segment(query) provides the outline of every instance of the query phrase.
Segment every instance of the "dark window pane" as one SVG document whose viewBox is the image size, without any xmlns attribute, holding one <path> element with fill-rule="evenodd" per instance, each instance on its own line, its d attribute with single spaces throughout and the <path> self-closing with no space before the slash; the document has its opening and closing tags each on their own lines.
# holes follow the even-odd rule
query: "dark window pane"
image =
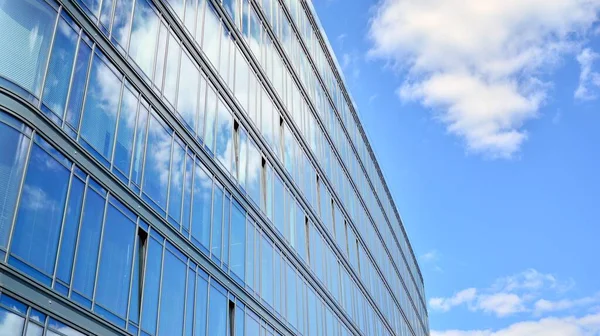
<svg viewBox="0 0 600 336">
<path fill-rule="evenodd" d="M 102 197 L 88 187 L 87 191 L 83 217 L 80 231 L 73 285 L 73 289 L 91 299 L 93 290 L 96 273 L 96 267 L 98 256 L 98 252 L 105 201 Z"/>
<path fill-rule="evenodd" d="M 150 78 L 154 61 L 154 57 L 156 46 L 156 37 L 158 33 L 159 25 L 159 20 L 151 5 L 145 0 L 137 0 L 135 6 L 129 53 L 134 60 L 143 72 Z"/>
<path fill-rule="evenodd" d="M 196 297 L 195 318 L 195 327 L 194 336 L 206 336 L 207 318 L 207 308 L 208 302 L 207 298 L 208 292 L 208 285 L 206 280 L 199 275 L 198 274 L 197 281 Z"/>
<path fill-rule="evenodd" d="M 227 326 L 227 308 L 228 308 L 226 296 L 219 290 L 211 285 L 210 292 L 209 308 L 208 317 L 208 335 L 215 336 L 226 336 Z"/>
<path fill-rule="evenodd" d="M 158 121 L 153 115 L 150 120 L 149 127 L 145 162 L 144 179 L 144 192 L 159 206 L 163 209 L 166 209 L 167 195 L 168 178 L 170 162 L 172 137 Z"/>
<path fill-rule="evenodd" d="M 104 230 L 102 247 L 96 293 L 96 302 L 123 318 L 126 316 L 129 290 L 131 267 L 136 227 L 134 223 L 111 205 L 108 209 Z"/>
<path fill-rule="evenodd" d="M 0 51 L 0 75 L 12 81 L 36 95 L 40 94 L 44 69 L 48 55 L 56 17 L 56 12 L 48 5 L 35 0 L 23 0 L 19 1 L 3 1 L 0 5 Z"/>
<path fill-rule="evenodd" d="M 78 38 L 77 34 L 65 20 L 61 18 L 59 21 L 57 30 L 51 55 L 49 67 L 45 83 L 43 98 L 44 103 L 54 112 L 62 118 L 65 107 L 68 88 L 69 88 L 70 79 Z"/>
<path fill-rule="evenodd" d="M 65 118 L 66 121 L 77 130 L 79 127 L 80 118 L 86 84 L 87 77 L 91 54 L 91 48 L 82 40 L 80 40 L 75 66 L 71 87 L 68 106 L 67 107 L 67 114 Z"/>
<path fill-rule="evenodd" d="M 192 224 L 192 236 L 207 248 L 211 247 L 210 246 L 211 209 L 212 203 L 212 180 L 197 162 L 195 169 L 193 201 Z"/>
<path fill-rule="evenodd" d="M 152 334 L 156 333 L 156 327 L 158 307 L 158 299 L 162 259 L 163 247 L 153 239 L 149 239 L 149 245 L 146 260 L 146 265 L 144 283 L 142 328 Z"/>
<path fill-rule="evenodd" d="M 183 330 L 184 311 L 185 295 L 186 265 L 168 250 L 166 249 L 164 263 L 161 296 L 160 323 L 159 335 L 183 335 Z"/>
<path fill-rule="evenodd" d="M 117 134 L 115 148 L 115 152 L 113 164 L 128 177 L 132 158 L 134 133 L 137 113 L 138 101 L 136 95 L 126 87 L 123 91 L 123 97 L 121 103 L 119 114 Z"/>
<path fill-rule="evenodd" d="M 0 247 L 6 246 L 16 205 L 17 196 L 22 178 L 26 158 L 30 140 L 22 135 L 14 129 L 0 122 L 0 161 Z"/>
<path fill-rule="evenodd" d="M 223 190 L 219 187 L 214 187 L 213 212 L 212 229 L 211 238 L 211 255 L 221 260 L 222 233 L 223 217 Z"/>
<path fill-rule="evenodd" d="M 17 221 L 14 231 L 11 252 L 38 269 L 48 275 L 53 274 L 58 242 L 68 186 L 69 171 L 57 161 L 38 146 L 34 145 L 32 151 L 17 217 Z"/>
<path fill-rule="evenodd" d="M 57 278 L 69 284 L 71 279 L 71 271 L 73 266 L 73 262 L 78 229 L 80 220 L 83 201 L 84 187 L 85 189 L 84 183 L 79 179 L 72 177 L 71 188 L 69 192 L 69 196 L 66 215 L 63 230 L 59 256 L 59 260 L 57 272 Z"/>
<path fill-rule="evenodd" d="M 230 263 L 231 271 L 244 281 L 245 275 L 245 259 L 246 219 L 245 214 L 239 205 L 238 206 L 236 201 L 232 207 L 231 224 L 231 245 L 230 249 L 231 259 Z"/>
<path fill-rule="evenodd" d="M 117 113 L 121 88 L 121 82 L 119 77 L 102 61 L 98 55 L 94 55 L 82 121 L 81 134 L 84 139 L 97 151 L 106 159 L 110 159 L 112 154 L 113 144 Z"/>
</svg>

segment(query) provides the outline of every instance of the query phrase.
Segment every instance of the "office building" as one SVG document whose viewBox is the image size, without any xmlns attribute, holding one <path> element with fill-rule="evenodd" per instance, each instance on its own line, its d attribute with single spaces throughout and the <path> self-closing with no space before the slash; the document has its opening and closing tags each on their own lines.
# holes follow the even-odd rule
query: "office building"
<svg viewBox="0 0 600 336">
<path fill-rule="evenodd" d="M 0 0 L 0 335 L 328 335 L 429 335 L 422 277 L 398 213 L 366 137 L 334 57 L 311 3 L 306 0 Z"/>
</svg>

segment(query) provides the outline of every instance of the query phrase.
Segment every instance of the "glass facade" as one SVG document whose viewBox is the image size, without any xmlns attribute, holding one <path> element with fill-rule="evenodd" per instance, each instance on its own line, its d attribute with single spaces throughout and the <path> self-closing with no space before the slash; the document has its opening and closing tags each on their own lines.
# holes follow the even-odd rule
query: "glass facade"
<svg viewBox="0 0 600 336">
<path fill-rule="evenodd" d="M 403 227 L 312 5 L 308 0 L 23 0 L 0 2 L 0 160 L 0 331 L 9 335 L 74 335 L 87 334 L 144 335 L 327 335 L 429 335 L 422 277 Z"/>
</svg>

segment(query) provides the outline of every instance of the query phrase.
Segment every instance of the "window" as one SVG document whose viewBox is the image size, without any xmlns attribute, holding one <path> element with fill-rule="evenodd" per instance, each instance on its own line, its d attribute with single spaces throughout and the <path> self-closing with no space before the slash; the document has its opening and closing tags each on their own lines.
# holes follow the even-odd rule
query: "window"
<svg viewBox="0 0 600 336">
<path fill-rule="evenodd" d="M 92 189 L 88 187 L 85 199 L 83 217 L 79 235 L 77 252 L 73 284 L 73 288 L 77 293 L 85 296 L 86 298 L 91 299 L 93 294 L 94 282 L 96 275 L 96 270 L 102 223 L 104 215 L 105 198 Z"/>
<path fill-rule="evenodd" d="M 267 238 L 263 236 L 262 238 L 261 251 L 261 296 L 272 308 L 273 304 L 273 247 L 271 242 Z"/>
<path fill-rule="evenodd" d="M 193 202 L 192 219 L 192 236 L 195 241 L 203 246 L 207 249 L 210 247 L 211 207 L 212 207 L 212 190 L 213 186 L 212 177 L 207 174 L 201 166 L 200 162 L 196 162 L 195 168 Z"/>
<path fill-rule="evenodd" d="M 264 191 L 262 208 L 265 213 L 270 220 L 273 221 L 273 195 L 272 197 L 273 189 L 273 170 L 270 165 L 266 161 L 263 157 L 263 185 L 264 183 L 263 189 Z"/>
<path fill-rule="evenodd" d="M 217 108 L 218 101 L 217 94 L 212 87 L 208 86 L 207 98 L 206 111 L 206 129 L 204 133 L 204 141 L 209 150 L 214 153 L 215 147 L 215 131 L 216 113 L 215 109 Z"/>
<path fill-rule="evenodd" d="M 91 147 L 101 155 L 104 159 L 109 160 L 112 155 L 114 136 L 118 106 L 122 87 L 120 78 L 102 59 L 97 52 L 94 56 L 87 91 L 81 129 L 81 135 Z"/>
<path fill-rule="evenodd" d="M 168 182 L 168 178 L 171 156 L 172 137 L 171 132 L 166 130 L 162 123 L 153 115 L 150 119 L 146 152 L 143 188 L 146 195 L 161 209 L 164 216 L 164 208 L 166 210 Z"/>
<path fill-rule="evenodd" d="M 99 269 L 96 292 L 96 302 L 105 308 L 124 319 L 126 316 L 129 291 L 130 277 L 132 260 L 136 230 L 136 226 L 131 220 L 112 205 L 108 207 L 102 241 Z"/>
<path fill-rule="evenodd" d="M 0 50 L 0 75 L 10 80 L 37 96 L 41 89 L 43 73 L 48 56 L 56 17 L 56 13 L 48 4 L 35 0 L 25 0 L 21 1 L 5 1 L 0 6 L 0 45 L 4 46 Z"/>
<path fill-rule="evenodd" d="M 218 284 L 213 282 L 210 288 L 209 308 L 208 315 L 208 335 L 215 336 L 226 336 L 227 328 L 227 314 L 228 304 L 226 295 L 227 293 L 223 287 Z"/>
<path fill-rule="evenodd" d="M 284 234 L 284 223 L 285 219 L 284 204 L 284 187 L 280 177 L 276 173 L 274 176 L 274 198 L 273 196 L 274 202 L 274 224 L 277 229 L 282 234 Z"/>
<path fill-rule="evenodd" d="M 297 328 L 297 304 L 296 295 L 297 291 L 296 286 L 297 275 L 292 265 L 288 264 L 287 263 L 286 285 L 286 290 L 287 312 L 287 319 L 293 326 Z"/>
<path fill-rule="evenodd" d="M 296 250 L 300 256 L 303 260 L 307 261 L 307 253 L 306 248 L 307 244 L 306 235 L 306 221 L 304 212 L 302 208 L 299 203 L 296 203 L 297 208 L 296 209 L 296 241 L 295 246 Z"/>
<path fill-rule="evenodd" d="M 62 119 L 66 103 L 67 94 L 78 38 L 78 34 L 62 17 L 58 23 L 54 44 L 46 77 L 43 95 L 43 101 L 46 106 Z"/>
<path fill-rule="evenodd" d="M 33 147 L 24 184 L 12 241 L 11 253 L 48 276 L 53 274 L 58 242 L 66 198 L 69 175 L 69 171 L 58 161 L 36 144 Z"/>
<path fill-rule="evenodd" d="M 262 156 L 260 152 L 252 140 L 248 140 L 248 163 L 247 174 L 246 191 L 257 205 L 261 205 L 261 185 L 260 181 L 261 177 L 261 170 Z"/>
<path fill-rule="evenodd" d="M 159 291 L 163 249 L 162 245 L 154 239 L 150 239 L 149 242 L 145 265 L 144 288 L 142 318 L 141 328 L 151 334 L 156 334 L 156 328 L 158 308 Z"/>
<path fill-rule="evenodd" d="M 70 94 L 65 120 L 70 126 L 77 130 L 79 127 L 81 111 L 83 105 L 83 101 L 86 85 L 86 83 L 91 54 L 91 48 L 81 38 L 79 45 L 73 73 Z"/>
<path fill-rule="evenodd" d="M 179 78 L 179 91 L 177 105 L 177 109 L 193 133 L 197 133 L 197 120 L 198 100 L 200 84 L 199 81 L 200 75 L 198 69 L 187 53 L 182 53 L 181 62 L 181 74 Z"/>
<path fill-rule="evenodd" d="M 246 216 L 240 205 L 234 200 L 233 202 L 231 220 L 231 227 L 230 266 L 231 271 L 243 281 L 245 277 L 245 253 L 246 241 L 245 243 L 246 235 Z"/>
<path fill-rule="evenodd" d="M 154 55 L 156 48 L 156 38 L 159 28 L 159 19 L 153 8 L 147 0 L 136 0 L 132 25 L 131 40 L 129 52 L 130 55 L 144 73 L 149 77 L 152 72 L 152 68 L 154 63 Z"/>
<path fill-rule="evenodd" d="M 181 141 L 176 136 L 174 139 L 171 161 L 170 186 L 169 191 L 169 206 L 168 210 L 169 220 L 178 230 L 180 228 L 182 209 L 184 176 L 185 170 L 185 148 Z"/>
<path fill-rule="evenodd" d="M 223 198 L 224 196 L 223 191 L 220 186 L 217 185 L 214 189 L 214 194 L 212 214 L 213 215 L 212 219 L 211 248 L 211 257 L 215 258 L 220 261 L 221 259 L 222 236 L 223 224 Z"/>
<path fill-rule="evenodd" d="M 59 256 L 58 268 L 56 274 L 57 278 L 61 280 L 66 284 L 70 284 L 71 278 L 71 271 L 72 269 L 78 230 L 83 202 L 83 198 L 85 186 L 81 180 L 73 176 L 72 177 L 71 186 L 67 206 L 66 217 L 64 221 L 62 237 Z"/>
<path fill-rule="evenodd" d="M 115 149 L 113 163 L 116 168 L 126 176 L 128 177 L 130 169 L 132 157 L 134 136 L 138 105 L 137 94 L 132 91 L 127 84 L 123 91 L 123 97 L 121 101 L 119 113 Z"/>
<path fill-rule="evenodd" d="M 30 140 L 22 135 L 14 129 L 0 122 L 0 152 L 0 248 L 6 247 L 16 205 L 17 196 L 22 178 L 28 149 Z M 0 113 L 0 119 L 6 116 Z"/>
<path fill-rule="evenodd" d="M 145 269 L 146 265 L 146 255 L 148 240 L 148 233 L 139 228 L 137 229 L 137 238 L 135 243 L 134 264 L 132 279 L 129 319 L 135 323 L 139 323 L 141 307 L 144 278 L 142 273 Z"/>
<path fill-rule="evenodd" d="M 159 335 L 183 335 L 184 306 L 185 302 L 185 298 L 186 266 L 184 262 L 168 249 L 165 249 L 162 281 L 161 290 Z"/>
<path fill-rule="evenodd" d="M 217 121 L 216 150 L 215 155 L 219 161 L 227 171 L 233 173 L 232 169 L 233 149 L 233 117 L 223 102 L 219 99 L 217 107 Z"/>
<path fill-rule="evenodd" d="M 122 48 L 126 48 L 128 46 L 130 30 L 131 30 L 131 12 L 133 8 L 134 0 L 122 0 L 120 1 L 116 1 L 116 5 L 114 13 L 113 23 L 112 30 L 112 37 Z"/>
<path fill-rule="evenodd" d="M 173 34 L 170 34 L 168 43 L 167 56 L 165 79 L 163 94 L 169 103 L 174 107 L 176 106 L 177 88 L 179 69 L 179 64 L 181 49 L 178 41 Z"/>
<path fill-rule="evenodd" d="M 246 256 L 246 272 L 245 281 L 248 287 L 255 289 L 254 277 L 255 267 L 255 250 L 254 246 L 255 242 L 255 227 L 248 217 L 247 227 L 246 248 L 247 249 Z"/>
</svg>

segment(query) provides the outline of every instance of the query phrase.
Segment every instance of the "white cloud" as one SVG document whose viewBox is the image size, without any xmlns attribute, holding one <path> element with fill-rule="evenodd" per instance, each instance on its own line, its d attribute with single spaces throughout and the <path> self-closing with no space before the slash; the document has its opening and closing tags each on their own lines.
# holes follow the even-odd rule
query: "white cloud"
<svg viewBox="0 0 600 336">
<path fill-rule="evenodd" d="M 583 307 L 592 305 L 600 302 L 600 293 L 595 295 L 587 297 L 576 299 L 565 299 L 553 301 L 548 300 L 544 299 L 540 299 L 534 303 L 535 314 L 540 315 L 549 312 L 554 312 L 572 309 L 579 307 Z"/>
<path fill-rule="evenodd" d="M 496 331 L 488 330 L 459 330 L 435 331 L 430 332 L 432 336 L 595 336 L 600 334 L 600 313 L 598 314 L 593 314 L 582 317 L 567 317 L 559 318 L 553 317 L 515 323 L 505 328 Z"/>
<path fill-rule="evenodd" d="M 435 261 L 439 259 L 439 254 L 437 250 L 432 250 L 428 252 L 422 255 L 421 255 L 420 259 L 424 262 L 430 262 Z"/>
<path fill-rule="evenodd" d="M 397 92 L 404 101 L 416 101 L 434 110 L 438 119 L 446 125 L 449 132 L 464 139 L 469 150 L 495 157 L 510 157 L 517 152 L 528 136 L 523 124 L 537 116 L 551 84 L 543 81 L 554 65 L 565 56 L 576 51 L 597 18 L 600 0 L 526 0 L 516 1 L 496 0 L 476 1 L 454 0 L 382 0 L 376 8 L 369 32 L 373 45 L 369 55 L 388 60 L 397 67 L 407 71 L 407 78 Z"/>
<path fill-rule="evenodd" d="M 554 302 L 543 299 L 541 295 L 550 295 L 563 294 L 574 286 L 573 280 L 563 281 L 559 280 L 553 275 L 540 272 L 534 269 L 529 269 L 516 274 L 496 279 L 489 287 L 480 289 L 470 288 L 461 291 L 448 298 L 440 297 L 434 297 L 429 300 L 430 309 L 446 312 L 454 307 L 464 305 L 471 311 L 487 313 L 500 317 L 504 317 L 525 312 L 533 312 L 537 315 L 547 312 L 561 310 L 577 306 L 587 306 L 600 301 L 587 298 L 574 301 Z"/>
<path fill-rule="evenodd" d="M 576 99 L 583 100 L 591 100 L 597 98 L 597 94 L 594 90 L 600 87 L 600 73 L 593 71 L 593 65 L 600 55 L 585 47 L 577 56 L 577 60 L 580 66 L 580 72 L 579 83 L 574 95 Z"/>
<path fill-rule="evenodd" d="M 452 297 L 448 298 L 432 298 L 429 300 L 429 304 L 432 309 L 444 311 L 448 311 L 452 308 L 472 301 L 477 297 L 477 290 L 474 288 L 469 288 L 456 293 Z"/>
</svg>

